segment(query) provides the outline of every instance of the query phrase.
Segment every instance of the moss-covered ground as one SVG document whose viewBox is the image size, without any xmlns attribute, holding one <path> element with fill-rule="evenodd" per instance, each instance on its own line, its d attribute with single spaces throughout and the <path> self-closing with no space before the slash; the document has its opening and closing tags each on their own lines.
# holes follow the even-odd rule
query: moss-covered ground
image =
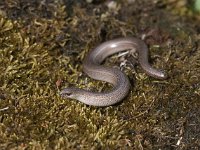
<svg viewBox="0 0 200 150">
<path fill-rule="evenodd" d="M 200 37 L 199 14 L 194 13 L 186 0 L 128 0 L 122 1 L 74 0 L 35 0 L 31 1 L 25 0 L 1 0 L 0 5 L 0 129 L 0 149 L 37 149 L 117 149 L 160 149 L 164 150 L 175 149 L 200 149 Z M 82 70 L 82 59 L 87 55 L 88 51 L 104 41 L 118 37 L 125 36 L 146 37 L 145 42 L 149 45 L 150 57 L 150 62 L 155 68 L 164 69 L 168 75 L 168 79 L 161 81 L 146 75 L 139 65 L 134 69 L 127 68 L 125 71 L 131 81 L 132 85 L 129 95 L 118 105 L 102 108 L 87 106 L 75 100 L 64 100 L 58 95 L 61 89 L 68 86 L 75 86 L 92 90 L 100 90 L 107 89 L 108 84 L 90 79 Z M 114 56 L 111 60 L 107 61 L 107 65 L 114 65 L 116 60 Z"/>
</svg>

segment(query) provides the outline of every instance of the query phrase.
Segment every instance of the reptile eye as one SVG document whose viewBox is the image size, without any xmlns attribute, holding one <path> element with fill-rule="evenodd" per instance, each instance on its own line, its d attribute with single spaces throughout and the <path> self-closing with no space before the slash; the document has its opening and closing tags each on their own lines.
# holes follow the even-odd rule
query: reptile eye
<svg viewBox="0 0 200 150">
<path fill-rule="evenodd" d="M 64 94 L 68 95 L 66 96 L 69 96 L 73 93 L 68 92 Z"/>
</svg>

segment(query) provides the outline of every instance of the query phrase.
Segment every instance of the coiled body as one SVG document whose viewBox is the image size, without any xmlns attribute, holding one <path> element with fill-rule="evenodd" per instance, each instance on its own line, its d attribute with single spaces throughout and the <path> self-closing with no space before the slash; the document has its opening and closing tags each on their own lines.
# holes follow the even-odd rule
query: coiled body
<svg viewBox="0 0 200 150">
<path fill-rule="evenodd" d="M 101 64 L 105 58 L 116 53 L 127 50 L 135 50 L 138 54 L 138 60 L 140 64 L 143 69 L 147 74 L 156 78 L 163 79 L 167 78 L 163 72 L 153 68 L 149 65 L 148 60 L 148 49 L 146 45 L 141 39 L 133 38 L 120 38 L 108 41 L 103 43 L 91 51 L 86 57 L 83 62 L 83 69 L 86 74 L 92 78 L 98 80 L 105 81 L 110 83 L 114 86 L 110 91 L 101 93 L 97 92 L 93 92 L 82 89 L 71 87 L 73 88 L 66 88 L 61 91 L 61 96 L 68 98 L 76 99 L 88 105 L 99 106 L 108 106 L 117 103 L 123 99 L 128 93 L 130 88 L 130 84 L 128 79 L 126 75 L 117 68 L 106 67 Z"/>
</svg>

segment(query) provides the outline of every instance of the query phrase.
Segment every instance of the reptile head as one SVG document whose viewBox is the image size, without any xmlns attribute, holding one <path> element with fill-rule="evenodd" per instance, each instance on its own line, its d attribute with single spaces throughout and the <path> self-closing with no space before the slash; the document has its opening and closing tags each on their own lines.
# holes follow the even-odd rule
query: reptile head
<svg viewBox="0 0 200 150">
<path fill-rule="evenodd" d="M 73 91 L 74 87 L 73 89 L 71 88 L 67 88 L 63 89 L 60 93 L 61 97 L 66 98 L 73 98 L 75 93 L 74 89 Z"/>
<path fill-rule="evenodd" d="M 77 88 L 71 87 L 69 87 L 64 89 L 60 92 L 61 97 L 66 98 L 74 99 L 79 100 L 80 100 L 80 99 L 83 95 L 81 91 L 83 90 Z"/>
</svg>

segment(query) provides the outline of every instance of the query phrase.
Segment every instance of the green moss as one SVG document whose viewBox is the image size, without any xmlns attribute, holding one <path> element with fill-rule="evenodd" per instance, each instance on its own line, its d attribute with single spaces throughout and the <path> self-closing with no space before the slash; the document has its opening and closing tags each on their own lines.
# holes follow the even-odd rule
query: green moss
<svg viewBox="0 0 200 150">
<path fill-rule="evenodd" d="M 195 0 L 194 7 L 196 11 L 200 11 L 200 0 Z"/>
<path fill-rule="evenodd" d="M 199 117 L 200 113 L 199 108 L 200 88 L 199 84 L 200 72 L 200 54 L 198 28 L 199 21 L 189 17 L 178 16 L 171 14 L 166 4 L 162 1 L 153 2 L 149 1 L 137 1 L 130 3 L 117 1 L 117 10 L 109 9 L 106 2 L 93 2 L 89 4 L 83 1 L 77 1 L 62 3 L 61 1 L 44 3 L 39 1 L 0 2 L 1 7 L 0 16 L 0 101 L 0 149 L 169 149 L 175 147 L 179 149 L 196 149 L 199 145 Z M 123 36 L 135 36 L 139 37 L 144 34 L 148 36 L 145 41 L 149 46 L 151 63 L 154 67 L 165 69 L 170 77 L 166 80 L 160 81 L 147 76 L 138 65 L 134 70 L 127 67 L 125 71 L 131 80 L 132 86 L 130 93 L 124 101 L 118 105 L 102 108 L 87 106 L 74 100 L 64 100 L 59 95 L 59 90 L 67 86 L 75 86 L 92 90 L 108 90 L 108 83 L 92 80 L 82 72 L 82 60 L 89 50 L 106 40 Z M 119 63 L 114 55 L 111 60 L 106 60 L 105 65 L 111 65 Z"/>
</svg>

